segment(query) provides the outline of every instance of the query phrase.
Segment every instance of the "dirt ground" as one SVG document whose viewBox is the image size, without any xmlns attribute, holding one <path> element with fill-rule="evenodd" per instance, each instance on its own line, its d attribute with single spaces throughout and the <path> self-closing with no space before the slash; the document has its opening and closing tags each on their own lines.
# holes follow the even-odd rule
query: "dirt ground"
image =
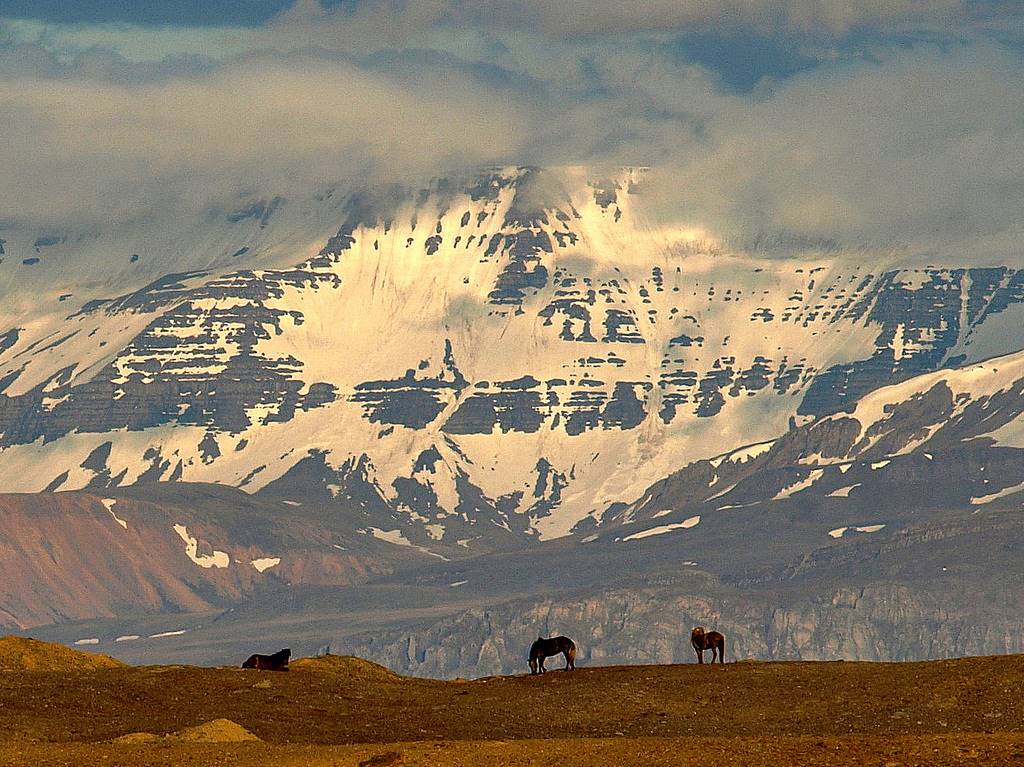
<svg viewBox="0 0 1024 767">
<path fill-rule="evenodd" d="M 735 663 L 717 667 L 692 665 L 579 668 L 575 672 L 448 682 L 402 678 L 362 660 L 333 658 L 297 661 L 287 673 L 173 666 L 0 672 L 0 765 L 364 765 L 686 765 L 1024 765 L 1024 655 L 916 663 Z M 246 742 L 205 742 L 188 729 L 208 723 L 202 733 L 247 731 L 261 740 Z"/>
</svg>

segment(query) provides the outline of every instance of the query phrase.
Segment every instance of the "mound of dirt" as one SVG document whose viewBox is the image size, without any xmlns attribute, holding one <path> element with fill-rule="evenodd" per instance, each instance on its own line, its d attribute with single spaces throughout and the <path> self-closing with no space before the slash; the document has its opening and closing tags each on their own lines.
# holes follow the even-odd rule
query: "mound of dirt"
<svg viewBox="0 0 1024 767">
<path fill-rule="evenodd" d="M 133 732 L 114 738 L 111 743 L 131 745 L 143 743 L 151 743 L 161 740 L 161 737 L 155 734 L 146 732 Z"/>
<path fill-rule="evenodd" d="M 48 643 L 32 639 L 10 635 L 0 638 L 0 671 L 86 671 L 124 667 L 122 663 L 106 655 L 81 652 L 61 645 Z"/>
<path fill-rule="evenodd" d="M 167 737 L 180 741 L 191 742 L 219 743 L 251 741 L 256 741 L 260 739 L 240 725 L 228 719 L 220 718 L 192 727 L 186 728 Z"/>
<path fill-rule="evenodd" d="M 325 655 L 317 657 L 299 659 L 290 664 L 291 669 L 343 675 L 348 678 L 367 681 L 401 681 L 401 676 L 384 667 L 361 658 L 350 656 Z"/>
<path fill-rule="evenodd" d="M 162 736 L 147 732 L 137 732 L 129 733 L 113 739 L 112 743 L 130 745 L 159 742 L 226 743 L 256 741 L 260 739 L 240 725 L 228 719 L 220 718 Z"/>
</svg>

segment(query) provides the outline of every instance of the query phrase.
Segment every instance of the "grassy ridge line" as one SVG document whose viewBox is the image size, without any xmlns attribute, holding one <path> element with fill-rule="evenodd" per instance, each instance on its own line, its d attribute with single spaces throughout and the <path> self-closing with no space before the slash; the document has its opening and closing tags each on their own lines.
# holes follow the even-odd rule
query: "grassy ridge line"
<svg viewBox="0 0 1024 767">
<path fill-rule="evenodd" d="M 105 741 L 132 732 L 166 734 L 221 718 L 233 721 L 269 743 L 348 744 L 417 741 L 617 738 L 746 737 L 932 736 L 953 733 L 1024 732 L 1024 655 L 910 663 L 790 662 L 705 665 L 590 667 L 568 673 L 446 681 L 404 678 L 360 659 L 336 658 L 302 660 L 288 673 L 172 666 L 114 668 L 95 671 L 0 674 L 0 703 L 8 737 L 56 742 Z"/>
<path fill-rule="evenodd" d="M 123 663 L 103 654 L 77 651 L 62 645 L 44 642 L 32 639 L 9 635 L 0 638 L 0 671 L 82 671 L 125 667 Z"/>
</svg>

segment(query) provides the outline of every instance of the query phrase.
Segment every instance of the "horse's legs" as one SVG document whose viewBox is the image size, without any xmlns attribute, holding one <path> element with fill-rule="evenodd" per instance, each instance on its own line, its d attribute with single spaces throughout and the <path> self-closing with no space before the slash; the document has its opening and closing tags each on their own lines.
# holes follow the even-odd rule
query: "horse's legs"
<svg viewBox="0 0 1024 767">
<path fill-rule="evenodd" d="M 699 649 L 695 648 L 695 651 L 697 655 L 699 664 L 703 664 L 704 663 L 703 658 L 703 651 Z"/>
<path fill-rule="evenodd" d="M 544 664 L 546 658 L 542 656 L 539 661 L 539 665 L 540 673 L 546 673 L 546 669 Z"/>
<path fill-rule="evenodd" d="M 565 669 L 566 671 L 574 669 L 574 660 L 572 654 L 567 650 L 563 652 L 566 663 Z"/>
</svg>

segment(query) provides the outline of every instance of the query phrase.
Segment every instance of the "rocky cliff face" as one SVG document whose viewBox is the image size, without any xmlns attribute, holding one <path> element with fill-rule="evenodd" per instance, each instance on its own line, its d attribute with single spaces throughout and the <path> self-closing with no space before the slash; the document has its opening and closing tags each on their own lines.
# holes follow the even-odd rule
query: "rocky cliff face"
<svg viewBox="0 0 1024 767">
<path fill-rule="evenodd" d="M 410 675 L 448 678 L 524 672 L 530 643 L 539 634 L 565 634 L 577 638 L 580 648 L 578 665 L 695 663 L 689 639 L 692 626 L 711 625 L 727 636 L 727 659 L 822 660 L 863 660 L 894 661 L 1024 652 L 1024 619 L 1018 615 L 994 616 L 994 621 L 978 623 L 979 615 L 966 604 L 950 604 L 944 595 L 922 595 L 896 585 L 837 590 L 819 600 L 776 609 L 751 599 L 734 599 L 723 603 L 704 594 L 683 594 L 653 589 L 604 593 L 588 599 L 560 605 L 548 602 L 475 611 L 423 631 L 331 643 L 326 647 L 332 652 L 354 653 Z M 549 668 L 561 668 L 565 663 L 559 657 L 548 662 Z"/>
<path fill-rule="evenodd" d="M 858 543 L 829 549 L 757 582 L 729 583 L 701 571 L 663 575 L 590 592 L 521 600 L 462 612 L 440 621 L 395 631 L 336 638 L 328 646 L 332 652 L 352 652 L 414 675 L 450 677 L 523 672 L 530 643 L 537 636 L 566 634 L 578 640 L 580 664 L 695 662 L 688 638 L 693 625 L 713 627 L 727 635 L 727 659 L 879 660 L 888 661 L 1024 652 L 1024 585 L 1014 564 L 1024 539 L 1020 519 L 956 524 L 942 529 L 918 529 L 881 544 Z M 550 667 L 561 668 L 559 658 Z"/>
</svg>

